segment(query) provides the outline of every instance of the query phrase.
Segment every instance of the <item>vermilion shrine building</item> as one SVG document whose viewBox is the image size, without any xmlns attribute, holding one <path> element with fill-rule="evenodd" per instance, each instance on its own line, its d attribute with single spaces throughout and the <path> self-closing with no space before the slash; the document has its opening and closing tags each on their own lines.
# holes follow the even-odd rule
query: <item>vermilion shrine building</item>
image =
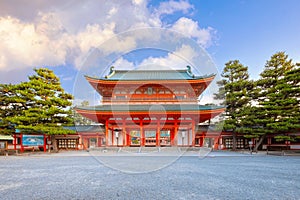
<svg viewBox="0 0 300 200">
<path fill-rule="evenodd" d="M 197 76 L 193 74 L 189 65 L 186 70 L 134 70 L 130 71 L 120 70 L 115 70 L 112 66 L 108 75 L 101 78 L 85 77 L 91 85 L 102 97 L 102 101 L 99 106 L 91 107 L 77 107 L 76 111 L 82 115 L 94 121 L 105 125 L 104 133 L 97 136 L 96 146 L 167 146 L 202 146 L 207 130 L 201 131 L 197 130 L 199 123 L 209 120 L 223 112 L 225 108 L 216 106 L 207 106 L 199 105 L 199 97 L 202 93 L 214 79 L 215 75 Z M 219 135 L 216 135 L 215 145 L 217 145 Z M 83 141 L 84 144 L 89 141 Z M 91 146 L 87 144 L 84 146 Z"/>
</svg>

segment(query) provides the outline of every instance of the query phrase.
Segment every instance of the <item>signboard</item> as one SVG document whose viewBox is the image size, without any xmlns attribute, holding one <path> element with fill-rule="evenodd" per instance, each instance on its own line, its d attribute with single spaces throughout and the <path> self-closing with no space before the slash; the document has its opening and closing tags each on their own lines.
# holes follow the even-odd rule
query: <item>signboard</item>
<svg viewBox="0 0 300 200">
<path fill-rule="evenodd" d="M 22 142 L 23 146 L 43 146 L 44 144 L 44 135 L 23 135 L 22 138 Z"/>
</svg>

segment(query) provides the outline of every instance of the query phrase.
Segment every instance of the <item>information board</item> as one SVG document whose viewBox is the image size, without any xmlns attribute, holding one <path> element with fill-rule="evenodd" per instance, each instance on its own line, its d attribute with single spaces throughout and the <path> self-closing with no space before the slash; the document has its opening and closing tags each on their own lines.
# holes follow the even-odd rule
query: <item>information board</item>
<svg viewBox="0 0 300 200">
<path fill-rule="evenodd" d="M 43 146 L 44 144 L 44 135 L 24 135 L 23 134 L 22 139 L 23 146 Z"/>
</svg>

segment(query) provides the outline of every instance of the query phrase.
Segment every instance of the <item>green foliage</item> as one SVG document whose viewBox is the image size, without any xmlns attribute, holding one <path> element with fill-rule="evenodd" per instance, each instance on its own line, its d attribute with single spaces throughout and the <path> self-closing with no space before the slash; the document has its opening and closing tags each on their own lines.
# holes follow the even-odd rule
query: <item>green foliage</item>
<svg viewBox="0 0 300 200">
<path fill-rule="evenodd" d="M 241 122 L 244 116 L 245 116 L 245 112 L 244 108 L 248 105 L 250 101 L 250 97 L 248 95 L 249 91 L 252 87 L 252 83 L 249 79 L 248 68 L 240 63 L 239 60 L 229 61 L 229 62 L 225 64 L 225 67 L 221 75 L 223 79 L 217 83 L 219 86 L 219 90 L 217 94 L 215 94 L 215 99 L 220 99 L 218 100 L 224 99 L 223 105 L 226 105 L 226 109 L 222 117 L 223 119 L 223 131 L 232 131 L 235 137 L 235 132 L 241 128 Z M 233 149 L 235 149 L 235 143 L 234 141 Z"/>
<path fill-rule="evenodd" d="M 277 140 L 275 141 L 296 141 L 296 138 L 292 136 L 284 135 L 280 135 L 273 137 Z"/>
<path fill-rule="evenodd" d="M 235 138 L 235 132 L 242 133 L 247 138 L 254 138 L 259 139 L 255 149 L 261 144 L 267 134 L 278 135 L 274 138 L 279 141 L 293 141 L 294 137 L 290 136 L 289 133 L 300 131 L 300 81 L 300 71 L 299 64 L 294 64 L 284 52 L 279 52 L 271 56 L 270 60 L 267 61 L 264 69 L 260 76 L 259 80 L 253 82 L 248 80 L 247 66 L 245 67 L 237 61 L 231 61 L 226 64 L 222 74 L 223 79 L 217 83 L 220 87 L 218 94 L 214 94 L 216 99 L 225 99 L 223 104 L 227 106 L 223 118 L 223 130 L 232 131 Z"/>
<path fill-rule="evenodd" d="M 8 120 L 9 117 L 16 116 L 21 114 L 22 110 L 26 109 L 27 102 L 27 99 L 22 89 L 21 89 L 15 85 L 9 84 L 0 84 L 0 134 L 10 134 L 14 132 L 14 124 L 10 123 L 12 122 Z"/>
<path fill-rule="evenodd" d="M 215 99 L 224 99 L 223 105 L 226 105 L 226 110 L 223 117 L 225 118 L 224 122 L 224 130 L 234 130 L 241 125 L 239 123 L 241 119 L 244 115 L 243 107 L 249 104 L 250 99 L 248 95 L 248 91 L 252 88 L 252 82 L 248 80 L 249 77 L 248 72 L 248 68 L 241 64 L 238 60 L 230 61 L 226 64 L 222 74 L 223 80 L 219 81 L 217 84 L 220 86 L 219 91 L 215 96 Z"/>
<path fill-rule="evenodd" d="M 73 131 L 63 129 L 62 126 L 67 126 L 73 124 L 72 118 L 70 117 L 71 113 L 70 107 L 71 105 L 72 95 L 65 93 L 57 76 L 51 70 L 44 68 L 34 69 L 36 73 L 35 75 L 29 76 L 29 81 L 14 85 L 1 85 L 1 97 L 4 101 L 2 103 L 4 109 L 2 117 L 5 122 L 9 122 L 16 125 L 16 128 L 31 132 L 40 132 L 48 134 L 63 134 L 72 133 Z"/>
<path fill-rule="evenodd" d="M 290 136 L 289 133 L 295 132 L 300 130 L 299 115 L 299 80 L 300 76 L 299 71 L 299 66 L 294 64 L 293 63 L 284 52 L 278 52 L 272 56 L 266 63 L 264 70 L 260 75 L 260 80 L 255 81 L 253 91 L 252 89 L 250 95 L 255 105 L 246 108 L 246 114 L 243 121 L 242 119 L 243 127 L 240 131 L 248 138 L 254 138 L 259 139 L 253 151 L 256 151 L 261 144 L 264 138 L 268 135 L 276 135 L 275 138 L 278 141 L 294 141 L 294 137 Z"/>
<path fill-rule="evenodd" d="M 248 132 L 248 137 L 260 137 L 269 134 L 276 134 L 287 133 L 299 130 L 300 126 L 299 115 L 299 68 L 296 67 L 284 52 L 278 52 L 272 56 L 270 60 L 266 63 L 264 71 L 260 74 L 261 78 L 255 82 L 255 88 L 252 92 L 252 99 L 258 102 L 258 106 L 249 108 L 249 112 L 253 113 L 253 115 L 246 118 L 247 123 L 251 128 Z M 285 137 L 286 140 L 289 140 L 289 137 Z"/>
</svg>

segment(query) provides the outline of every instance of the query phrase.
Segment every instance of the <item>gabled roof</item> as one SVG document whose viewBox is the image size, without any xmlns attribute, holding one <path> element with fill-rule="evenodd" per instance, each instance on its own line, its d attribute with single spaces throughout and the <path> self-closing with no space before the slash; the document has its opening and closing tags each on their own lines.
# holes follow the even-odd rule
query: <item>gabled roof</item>
<svg viewBox="0 0 300 200">
<path fill-rule="evenodd" d="M 192 74 L 190 65 L 186 67 L 188 68 L 184 70 L 115 70 L 112 66 L 108 75 L 103 78 L 96 79 L 100 80 L 105 80 L 118 81 L 122 80 L 126 81 L 145 80 L 196 80 L 208 78 L 214 76 L 214 74 L 207 75 L 203 76 L 197 76 L 193 74 Z M 87 76 L 86 77 L 94 79 L 96 78 L 94 78 Z"/>
</svg>

